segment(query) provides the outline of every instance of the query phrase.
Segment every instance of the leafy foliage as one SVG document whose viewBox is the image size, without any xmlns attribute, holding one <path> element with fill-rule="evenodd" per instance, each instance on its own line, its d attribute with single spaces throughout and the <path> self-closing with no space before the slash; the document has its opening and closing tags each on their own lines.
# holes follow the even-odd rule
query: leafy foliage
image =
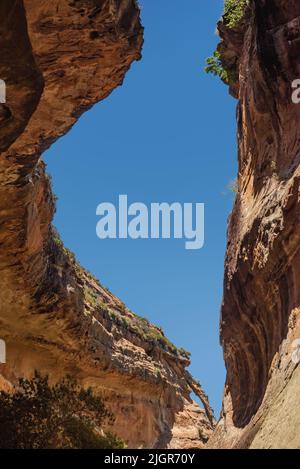
<svg viewBox="0 0 300 469">
<path fill-rule="evenodd" d="M 107 409 L 101 397 L 94 394 L 91 388 L 85 389 L 78 385 L 76 381 L 67 376 L 54 386 L 49 386 L 48 377 L 35 372 L 34 376 L 31 380 L 19 379 L 19 385 L 14 393 L 0 392 L 0 419 L 3 430 L 0 434 L 0 448 L 19 449 L 57 448 L 62 449 L 70 448 L 85 449 L 91 448 L 104 449 L 124 448 L 124 443 L 114 435 L 109 433 L 105 435 L 101 432 L 101 426 L 106 422 L 110 423 L 114 420 L 112 415 Z"/>
<path fill-rule="evenodd" d="M 229 28 L 233 28 L 237 26 L 240 22 L 244 16 L 245 13 L 245 9 L 248 3 L 248 0 L 225 0 L 224 11 L 224 19 L 225 23 Z"/>
<path fill-rule="evenodd" d="M 231 29 L 237 27 L 243 18 L 245 13 L 246 6 L 248 5 L 248 0 L 225 0 L 224 7 L 224 12 L 223 19 L 224 23 L 227 27 Z M 235 72 L 232 70 L 227 70 L 222 61 L 221 53 L 217 49 L 210 58 L 206 58 L 206 63 L 205 72 L 208 73 L 212 73 L 212 74 L 220 77 L 225 84 L 228 84 L 236 79 Z"/>
<path fill-rule="evenodd" d="M 228 72 L 223 66 L 220 53 L 216 50 L 213 54 L 214 55 L 206 59 L 206 63 L 205 72 L 207 73 L 211 73 L 216 76 L 219 76 L 227 85 L 229 82 L 229 76 Z"/>
</svg>

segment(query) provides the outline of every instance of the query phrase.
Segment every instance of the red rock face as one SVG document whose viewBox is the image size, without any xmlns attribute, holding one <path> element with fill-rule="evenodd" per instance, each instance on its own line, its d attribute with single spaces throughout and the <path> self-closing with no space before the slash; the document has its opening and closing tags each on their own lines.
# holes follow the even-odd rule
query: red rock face
<svg viewBox="0 0 300 469">
<path fill-rule="evenodd" d="M 237 115 L 238 137 L 238 182 L 239 190 L 229 224 L 223 301 L 221 320 L 221 338 L 227 370 L 223 416 L 211 444 L 217 442 L 222 446 L 249 446 L 255 439 L 255 434 L 264 434 L 264 425 L 280 392 L 286 391 L 294 373 L 298 373 L 297 366 L 291 359 L 292 344 L 294 339 L 300 337 L 299 313 L 300 301 L 300 203 L 299 192 L 300 170 L 300 105 L 292 102 L 292 81 L 300 77 L 300 1 L 268 0 L 249 1 L 244 21 L 232 31 L 220 23 L 220 30 L 223 40 L 221 46 L 224 63 L 229 66 L 235 65 L 238 75 L 238 81 L 231 84 L 231 92 L 238 98 Z M 281 424 L 282 438 L 285 431 L 300 433 L 294 419 L 280 423 L 279 414 L 274 412 L 273 418 L 273 429 Z M 264 436 L 264 444 L 272 446 L 272 435 L 269 439 Z M 293 404 L 296 414 L 299 408 L 295 394 Z M 290 437 L 293 444 L 300 445 L 300 439 Z M 286 407 L 286 417 L 292 410 Z"/>
<path fill-rule="evenodd" d="M 30 375 L 35 368 L 48 372 L 54 381 L 67 372 L 104 393 L 116 417 L 115 428 L 131 447 L 203 447 L 212 432 L 214 422 L 207 396 L 186 370 L 189 360 L 184 352 L 176 349 L 155 327 L 129 312 L 123 303 L 100 285 L 92 276 L 76 263 L 72 256 L 62 245 L 50 226 L 55 206 L 49 182 L 40 154 L 53 142 L 69 130 L 82 113 L 121 84 L 125 74 L 133 60 L 139 59 L 143 38 L 138 9 L 134 0 L 23 0 L 2 0 L 0 7 L 0 78 L 7 82 L 7 103 L 0 106 L 0 317 L 1 337 L 7 342 L 8 364 L 1 366 L 0 386 L 8 388 L 20 374 Z M 237 113 L 239 158 L 238 193 L 229 224 L 221 325 L 221 337 L 227 371 L 222 417 L 207 445 L 213 447 L 299 447 L 300 407 L 300 370 L 297 362 L 292 360 L 294 339 L 300 339 L 300 247 L 299 208 L 300 150 L 299 128 L 300 106 L 292 102 L 292 81 L 300 77 L 300 5 L 298 0 L 250 0 L 243 22 L 231 29 L 220 23 L 222 57 L 225 65 L 237 73 L 237 80 L 230 83 L 230 92 L 239 99 Z M 192 390 L 202 399 L 205 411 L 192 403 L 189 396 Z"/>
<path fill-rule="evenodd" d="M 116 418 L 114 430 L 132 447 L 168 447 L 175 439 L 178 447 L 191 443 L 202 448 L 212 431 L 214 420 L 207 398 L 199 385 L 186 370 L 189 360 L 186 353 L 172 345 L 154 326 L 129 312 L 123 303 L 104 288 L 74 260 L 73 256 L 65 249 L 51 226 L 55 206 L 49 179 L 46 175 L 41 155 L 56 139 L 64 135 L 84 112 L 122 83 L 125 74 L 133 61 L 140 58 L 143 36 L 136 0 L 15 0 L 0 0 L 0 76 L 7 84 L 7 103 L 0 106 L 0 273 L 0 323 L 1 339 L 5 339 L 7 347 L 7 365 L 1 365 L 0 387 L 7 387 L 21 375 L 31 375 L 35 369 L 49 374 L 52 382 L 69 372 L 83 383 L 92 386 L 103 393 Z M 192 390 L 202 399 L 205 411 L 193 404 L 189 397 Z M 185 427 L 189 427 L 189 436 L 183 435 Z"/>
</svg>

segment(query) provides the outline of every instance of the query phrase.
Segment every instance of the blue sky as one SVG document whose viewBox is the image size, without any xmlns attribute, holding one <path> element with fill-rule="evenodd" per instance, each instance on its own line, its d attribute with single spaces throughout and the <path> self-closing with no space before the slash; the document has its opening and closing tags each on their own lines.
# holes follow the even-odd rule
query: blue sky
<svg viewBox="0 0 300 469">
<path fill-rule="evenodd" d="M 236 177 L 235 101 L 228 94 L 227 88 L 215 77 L 206 75 L 203 70 L 206 56 L 211 55 L 218 40 L 215 33 L 216 23 L 221 14 L 223 1 L 175 0 L 140 0 L 145 36 L 143 59 L 132 66 L 123 85 L 85 114 L 68 134 L 57 142 L 45 155 L 48 171 L 53 176 L 54 190 L 59 199 L 55 223 L 66 245 L 75 252 L 79 261 L 90 270 L 134 311 L 146 317 L 163 328 L 168 336 L 177 346 L 187 348 L 192 354 L 191 372 L 203 385 L 217 414 L 220 410 L 225 374 L 222 353 L 219 343 L 219 318 L 222 292 L 227 220 L 233 204 L 233 196 L 226 186 Z M 205 246 L 197 251 L 184 250 L 184 240 L 99 240 L 96 235 L 96 206 L 102 202 L 117 203 L 119 194 L 128 194 L 129 202 L 201 202 L 205 203 Z"/>
</svg>

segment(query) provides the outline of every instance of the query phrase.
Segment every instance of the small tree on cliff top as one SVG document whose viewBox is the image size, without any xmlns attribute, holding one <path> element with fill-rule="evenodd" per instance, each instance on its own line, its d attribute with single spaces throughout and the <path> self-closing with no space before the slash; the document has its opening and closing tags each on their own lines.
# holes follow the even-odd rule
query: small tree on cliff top
<svg viewBox="0 0 300 469">
<path fill-rule="evenodd" d="M 101 427 L 105 422 L 110 423 L 113 419 L 112 414 L 107 410 L 101 397 L 95 395 L 91 389 L 84 389 L 76 383 L 77 382 L 68 376 L 55 385 L 50 387 L 47 377 L 36 372 L 32 380 L 21 379 L 15 393 L 0 392 L 0 420 L 2 428 L 0 434 L 0 448 L 36 449 L 41 448 L 71 448 L 86 449 L 90 448 L 107 449 L 124 448 L 124 443 L 113 434 L 104 435 L 101 431 Z"/>
</svg>

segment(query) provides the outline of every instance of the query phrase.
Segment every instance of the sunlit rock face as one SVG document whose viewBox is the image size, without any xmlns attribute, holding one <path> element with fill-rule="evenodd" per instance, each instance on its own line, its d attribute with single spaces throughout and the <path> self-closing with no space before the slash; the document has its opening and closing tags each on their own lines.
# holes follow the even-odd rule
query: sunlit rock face
<svg viewBox="0 0 300 469">
<path fill-rule="evenodd" d="M 140 22 L 140 13 L 135 0 L 17 0 L 0 0 L 0 77 L 7 83 L 7 102 L 0 105 L 0 320 L 0 337 L 6 341 L 8 363 L 1 365 L 0 387 L 8 390 L 21 375 L 31 376 L 35 369 L 49 374 L 52 382 L 69 372 L 80 381 L 103 393 L 116 418 L 113 430 L 132 447 L 148 447 L 187 446 L 202 447 L 211 433 L 214 423 L 207 398 L 199 385 L 185 369 L 189 364 L 188 354 L 172 345 L 158 328 L 135 315 L 76 262 L 72 254 L 64 248 L 57 233 L 50 227 L 55 207 L 50 178 L 46 176 L 41 154 L 58 138 L 64 135 L 75 123 L 81 114 L 121 84 L 132 62 L 140 59 L 143 40 L 143 29 Z M 203 402 L 204 409 L 193 403 L 189 396 L 193 390 Z"/>
<path fill-rule="evenodd" d="M 143 36 L 139 10 L 134 0 L 16 0 L 2 0 L 0 6 L 0 78 L 7 83 L 7 102 L 0 105 L 0 336 L 7 344 L 7 363 L 1 365 L 0 387 L 8 390 L 20 375 L 32 375 L 34 369 L 48 372 L 53 382 L 67 372 L 103 393 L 116 418 L 113 429 L 133 447 L 189 448 L 209 446 L 239 448 L 300 447 L 299 366 L 294 354 L 295 340 L 300 338 L 300 231 L 299 224 L 300 138 L 300 105 L 292 102 L 292 82 L 300 76 L 300 5 L 298 0 L 250 0 L 243 20 L 233 29 L 220 22 L 222 62 L 237 73 L 230 83 L 230 92 L 238 99 L 237 120 L 238 133 L 239 189 L 229 224 L 221 324 L 221 338 L 227 370 L 222 417 L 213 434 L 214 420 L 207 398 L 200 386 L 186 370 L 190 360 L 187 353 L 171 344 L 158 328 L 130 312 L 122 302 L 108 291 L 74 260 L 51 227 L 55 204 L 41 154 L 58 138 L 64 135 L 85 111 L 121 84 L 132 62 L 140 58 Z M 190 400 L 191 390 L 201 398 L 203 409 Z"/>
<path fill-rule="evenodd" d="M 232 447 L 300 447 L 300 394 L 296 391 L 300 373 L 297 362 L 291 358 L 296 339 L 300 339 L 300 207 L 299 187 L 300 175 L 300 105 L 292 102 L 292 82 L 300 77 L 300 3 L 296 0 L 250 1 L 243 21 L 235 28 L 231 29 L 220 23 L 219 28 L 222 38 L 221 49 L 225 66 L 235 67 L 237 79 L 230 83 L 230 92 L 238 98 L 237 115 L 238 143 L 238 193 L 228 227 L 228 239 L 225 269 L 224 294 L 221 318 L 221 337 L 227 371 L 222 418 L 209 445 Z"/>
</svg>

